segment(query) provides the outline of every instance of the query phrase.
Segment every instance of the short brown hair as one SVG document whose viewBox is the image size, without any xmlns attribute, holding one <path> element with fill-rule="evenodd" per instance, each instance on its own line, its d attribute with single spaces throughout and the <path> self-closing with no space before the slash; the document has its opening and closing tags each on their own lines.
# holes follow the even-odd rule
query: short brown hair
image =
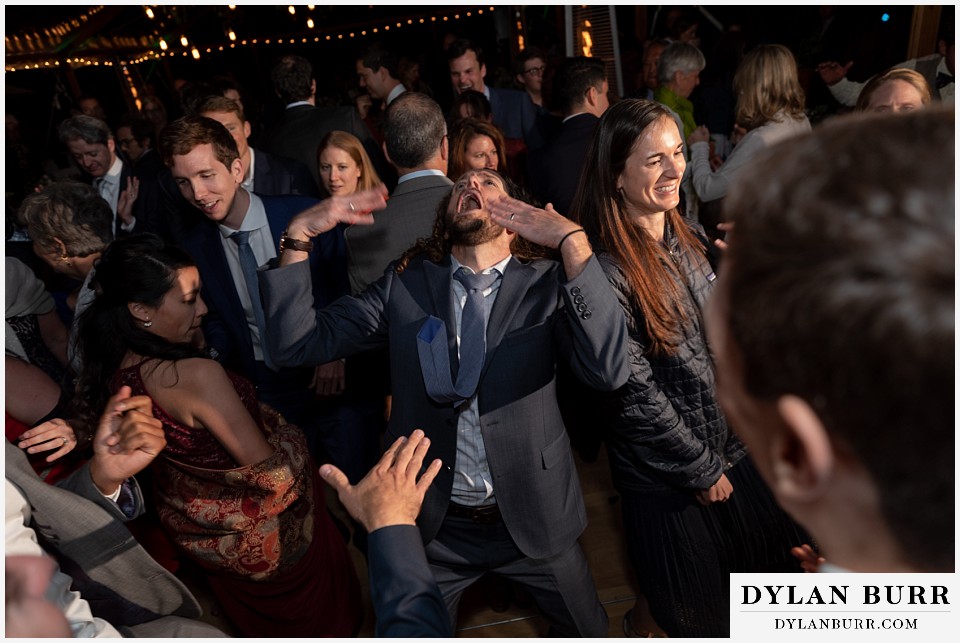
<svg viewBox="0 0 960 643">
<path fill-rule="evenodd" d="M 196 114 L 213 113 L 232 113 L 237 115 L 242 124 L 246 119 L 243 111 L 239 104 L 235 101 L 219 95 L 205 97 L 198 105 L 195 111 Z"/>
<path fill-rule="evenodd" d="M 220 122 L 203 116 L 193 115 L 179 118 L 164 129 L 160 141 L 160 151 L 164 164 L 169 167 L 173 167 L 173 157 L 186 155 L 199 145 L 211 144 L 216 157 L 224 166 L 229 168 L 233 162 L 239 158 L 239 152 L 235 141 L 226 128 Z"/>
<path fill-rule="evenodd" d="M 954 569 L 954 300 L 955 272 L 954 111 L 931 108 L 907 114 L 889 115 L 860 114 L 835 118 L 812 132 L 771 147 L 752 162 L 761 172 L 743 172 L 733 184 L 723 205 L 736 221 L 720 276 L 726 283 L 729 334 L 742 358 L 745 391 L 758 400 L 773 401 L 784 395 L 795 395 L 809 403 L 839 449 L 860 461 L 876 483 L 881 510 L 904 555 L 920 569 Z"/>
</svg>

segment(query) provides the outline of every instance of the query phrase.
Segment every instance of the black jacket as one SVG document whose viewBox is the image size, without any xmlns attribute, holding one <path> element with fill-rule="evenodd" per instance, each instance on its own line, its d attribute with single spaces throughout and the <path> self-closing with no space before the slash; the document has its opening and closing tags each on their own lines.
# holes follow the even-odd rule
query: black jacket
<svg viewBox="0 0 960 643">
<path fill-rule="evenodd" d="M 606 434 L 609 457 L 615 485 L 622 490 L 643 491 L 696 490 L 708 488 L 717 482 L 723 472 L 746 454 L 746 449 L 729 428 L 716 399 L 714 367 L 704 334 L 703 313 L 707 297 L 713 286 L 715 275 L 708 261 L 697 253 L 680 251 L 677 237 L 667 225 L 663 243 L 670 249 L 687 294 L 681 302 L 690 320 L 683 332 L 683 340 L 673 355 L 653 356 L 646 353 L 650 344 L 640 307 L 635 302 L 624 274 L 610 255 L 599 253 L 600 262 L 624 309 L 627 321 L 630 376 L 627 383 L 612 394 L 599 394 L 599 408 Z M 691 224 L 698 237 L 703 235 L 697 224 Z"/>
</svg>

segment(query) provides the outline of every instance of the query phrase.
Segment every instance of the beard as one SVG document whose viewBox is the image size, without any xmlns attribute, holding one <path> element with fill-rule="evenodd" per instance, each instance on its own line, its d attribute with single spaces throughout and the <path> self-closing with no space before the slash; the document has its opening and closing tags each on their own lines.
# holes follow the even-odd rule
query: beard
<svg viewBox="0 0 960 643">
<path fill-rule="evenodd" d="M 451 244 L 457 246 L 474 247 L 497 238 L 503 233 L 504 228 L 492 222 L 489 217 L 464 219 L 448 212 L 447 219 L 447 234 Z"/>
</svg>

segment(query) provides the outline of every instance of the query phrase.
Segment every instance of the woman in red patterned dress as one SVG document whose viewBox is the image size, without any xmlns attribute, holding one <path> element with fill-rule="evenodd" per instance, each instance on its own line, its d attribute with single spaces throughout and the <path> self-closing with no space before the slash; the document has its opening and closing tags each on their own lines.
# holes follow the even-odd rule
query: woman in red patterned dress
<svg viewBox="0 0 960 643">
<path fill-rule="evenodd" d="M 111 393 L 124 384 L 154 400 L 154 414 L 163 422 L 168 446 L 152 466 L 159 519 L 179 549 L 201 566 L 226 613 L 244 636 L 350 636 L 356 633 L 361 619 L 359 584 L 345 544 L 325 508 L 323 488 L 301 432 L 268 407 L 259 403 L 253 385 L 203 355 L 200 322 L 208 310 L 200 296 L 199 272 L 187 254 L 149 234 L 116 240 L 102 255 L 92 284 L 98 296 L 80 319 L 79 336 L 84 367 L 80 377 L 78 406 L 93 418 Z"/>
</svg>

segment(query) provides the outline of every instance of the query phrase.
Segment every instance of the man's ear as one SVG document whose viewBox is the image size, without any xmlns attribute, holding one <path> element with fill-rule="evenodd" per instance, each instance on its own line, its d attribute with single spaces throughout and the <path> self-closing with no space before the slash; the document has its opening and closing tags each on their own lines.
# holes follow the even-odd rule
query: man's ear
<svg viewBox="0 0 960 643">
<path fill-rule="evenodd" d="M 481 78 L 485 79 L 487 72 L 486 68 L 485 63 L 481 64 L 480 71 Z"/>
<path fill-rule="evenodd" d="M 232 161 L 229 169 L 235 180 L 238 185 L 243 182 L 244 176 L 243 164 L 239 157 Z"/>
<path fill-rule="evenodd" d="M 250 122 L 245 119 L 243 124 L 244 138 L 248 140 L 252 132 L 252 128 Z"/>
<path fill-rule="evenodd" d="M 769 484 L 779 500 L 789 503 L 804 503 L 813 501 L 828 491 L 835 468 L 835 456 L 829 433 L 817 414 L 805 400 L 793 395 L 784 395 L 777 400 L 776 407 L 779 420 L 782 424 L 776 438 L 769 442 L 772 479 Z"/>
<path fill-rule="evenodd" d="M 442 139 L 440 149 L 441 159 L 447 162 L 449 155 L 449 136 L 445 135 Z"/>
<path fill-rule="evenodd" d="M 311 86 L 310 93 L 311 97 L 315 97 L 316 93 L 316 81 L 312 79 L 311 82 Z"/>
<path fill-rule="evenodd" d="M 53 242 L 57 250 L 57 252 L 60 258 L 65 258 L 68 256 L 65 244 L 62 240 L 57 237 L 53 237 Z"/>
<path fill-rule="evenodd" d="M 392 164 L 390 165 L 395 165 L 390 157 L 389 152 L 388 154 L 386 142 L 383 142 L 381 145 L 384 155 L 388 163 Z"/>
<path fill-rule="evenodd" d="M 598 106 L 599 91 L 595 86 L 590 86 L 585 93 L 584 98 L 585 105 L 591 108 L 591 111 Z"/>
</svg>

